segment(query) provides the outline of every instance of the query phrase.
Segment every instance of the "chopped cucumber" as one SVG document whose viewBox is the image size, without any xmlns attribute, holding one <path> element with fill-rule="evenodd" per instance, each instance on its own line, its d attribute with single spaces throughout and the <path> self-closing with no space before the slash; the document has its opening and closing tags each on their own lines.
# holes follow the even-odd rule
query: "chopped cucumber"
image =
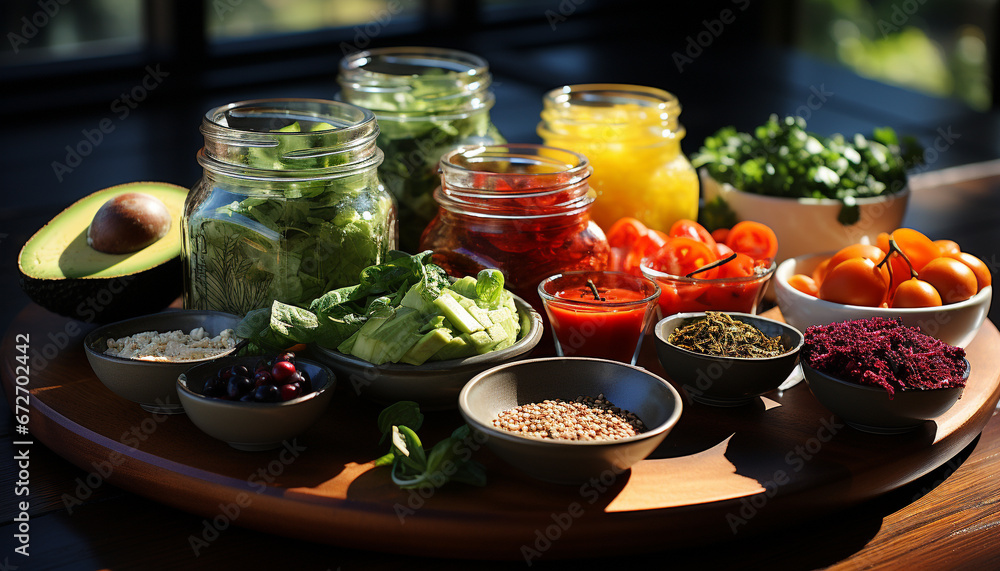
<svg viewBox="0 0 1000 571">
<path fill-rule="evenodd" d="M 442 328 L 438 328 L 424 334 L 401 358 L 400 362 L 416 365 L 421 365 L 433 356 L 452 340 L 453 337 L 448 329 Z"/>
<path fill-rule="evenodd" d="M 463 333 L 470 333 L 486 329 L 451 295 L 443 294 L 433 301 L 444 315 L 457 329 Z"/>
</svg>

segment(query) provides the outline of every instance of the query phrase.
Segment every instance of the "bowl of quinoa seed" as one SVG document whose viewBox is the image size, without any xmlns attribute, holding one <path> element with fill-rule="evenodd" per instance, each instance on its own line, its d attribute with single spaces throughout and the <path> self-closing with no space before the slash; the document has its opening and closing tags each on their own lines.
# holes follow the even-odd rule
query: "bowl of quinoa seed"
<svg viewBox="0 0 1000 571">
<path fill-rule="evenodd" d="M 459 397 L 460 412 L 473 431 L 484 437 L 490 450 L 513 467 L 544 481 L 566 484 L 577 484 L 595 477 L 616 477 L 653 452 L 676 424 L 682 411 L 682 401 L 678 392 L 668 382 L 644 369 L 612 360 L 578 357 L 554 357 L 528 360 L 496 366 L 474 377 L 465 385 Z"/>
<path fill-rule="evenodd" d="M 533 438 L 589 441 L 614 440 L 635 436 L 645 431 L 645 425 L 636 414 L 613 405 L 602 393 L 596 397 L 580 396 L 572 401 L 564 401 L 560 399 L 548 399 L 541 402 L 524 404 L 499 413 L 492 426 L 512 433 Z"/>
</svg>

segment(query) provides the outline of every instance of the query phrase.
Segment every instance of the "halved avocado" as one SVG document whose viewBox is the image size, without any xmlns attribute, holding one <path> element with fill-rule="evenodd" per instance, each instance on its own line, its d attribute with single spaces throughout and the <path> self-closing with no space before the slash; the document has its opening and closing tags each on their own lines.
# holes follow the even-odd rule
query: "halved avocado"
<svg viewBox="0 0 1000 571">
<path fill-rule="evenodd" d="M 28 240 L 19 254 L 18 265 L 21 287 L 34 302 L 60 315 L 91 323 L 107 323 L 161 310 L 181 295 L 183 287 L 181 258 L 181 216 L 188 190 L 182 187 L 160 182 L 135 182 L 107 188 L 86 196 L 59 213 Z M 87 243 L 88 229 L 98 211 L 109 199 L 127 193 L 142 193 L 160 199 L 171 215 L 171 226 L 166 235 L 138 251 L 122 254 L 109 254 L 96 250 Z"/>
</svg>

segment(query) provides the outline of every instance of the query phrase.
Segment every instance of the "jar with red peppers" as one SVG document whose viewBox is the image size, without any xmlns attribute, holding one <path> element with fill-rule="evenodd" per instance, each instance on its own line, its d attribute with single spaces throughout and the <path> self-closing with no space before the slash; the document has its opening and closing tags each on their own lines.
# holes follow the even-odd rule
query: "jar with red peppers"
<svg viewBox="0 0 1000 571">
<path fill-rule="evenodd" d="M 441 208 L 421 236 L 421 250 L 434 250 L 434 261 L 454 276 L 474 275 L 483 268 L 498 268 L 504 273 L 506 287 L 544 313 L 536 290 L 539 282 L 549 276 L 569 270 L 604 269 L 607 265 L 610 249 L 603 231 L 590 219 L 589 210 L 596 196 L 587 183 L 592 170 L 584 155 L 556 148 L 524 143 L 459 148 L 444 155 L 440 162 L 441 184 L 433 196 Z"/>
</svg>

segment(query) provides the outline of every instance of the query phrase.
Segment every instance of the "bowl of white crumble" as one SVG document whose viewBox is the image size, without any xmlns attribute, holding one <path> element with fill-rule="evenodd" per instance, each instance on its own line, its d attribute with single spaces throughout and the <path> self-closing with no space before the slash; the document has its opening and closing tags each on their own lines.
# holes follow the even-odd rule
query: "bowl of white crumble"
<svg viewBox="0 0 1000 571">
<path fill-rule="evenodd" d="M 163 414 L 176 414 L 185 412 L 176 394 L 176 381 L 180 374 L 198 364 L 209 362 L 234 353 L 239 340 L 233 331 L 242 318 L 236 315 L 215 311 L 185 310 L 169 310 L 164 312 L 142 316 L 102 326 L 92 331 L 83 341 L 88 360 L 97 377 L 107 388 L 122 398 L 138 403 L 146 411 Z"/>
</svg>

